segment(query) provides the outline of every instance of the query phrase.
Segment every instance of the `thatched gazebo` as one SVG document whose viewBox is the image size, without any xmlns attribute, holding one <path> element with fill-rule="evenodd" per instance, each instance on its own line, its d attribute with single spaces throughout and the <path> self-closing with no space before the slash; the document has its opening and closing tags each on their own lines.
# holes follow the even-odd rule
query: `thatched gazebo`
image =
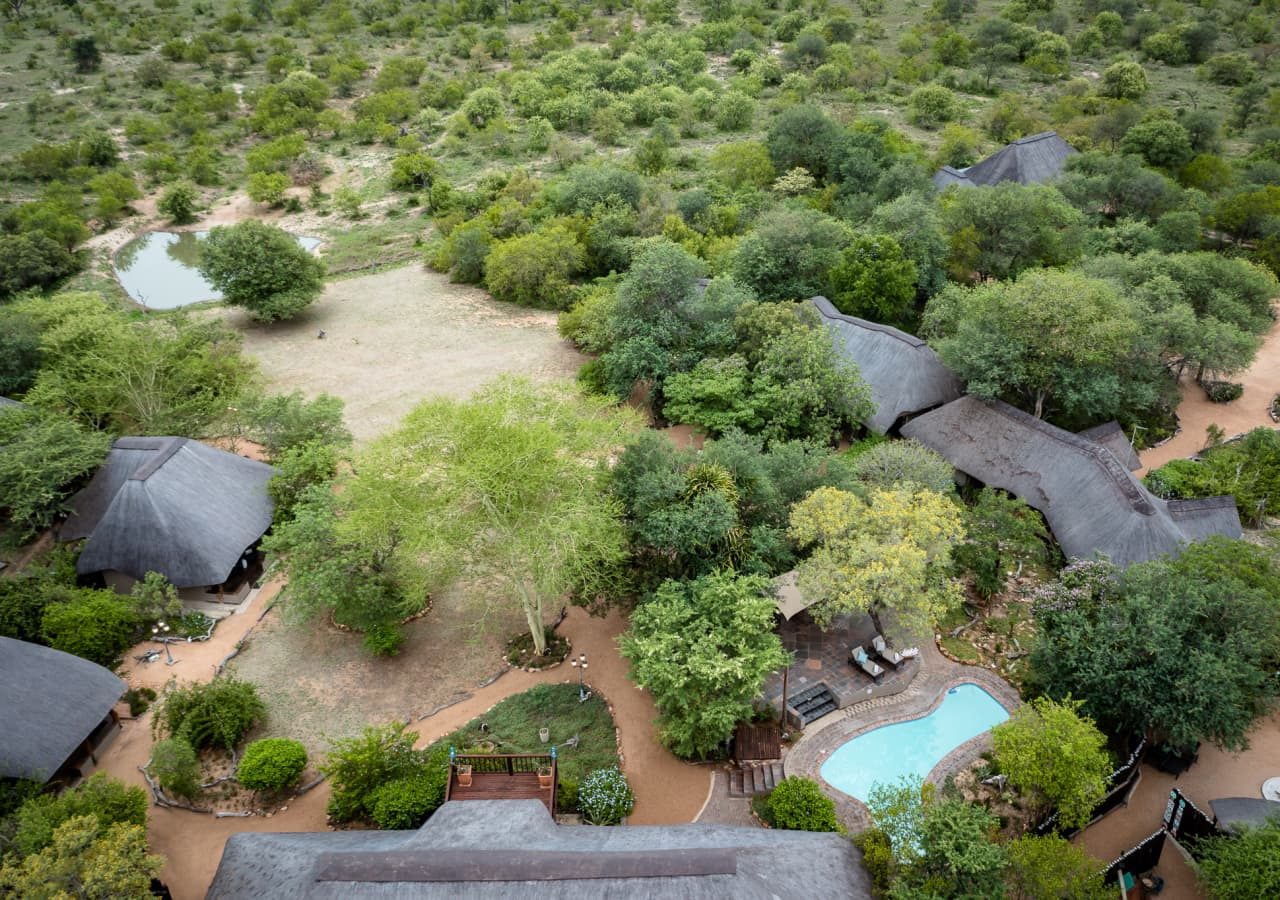
<svg viewBox="0 0 1280 900">
<path fill-rule="evenodd" d="M 933 183 L 939 191 L 953 184 L 964 188 L 990 186 L 1009 181 L 1024 185 L 1044 183 L 1056 179 L 1063 170 L 1066 160 L 1077 152 L 1054 131 L 1047 131 L 1019 139 L 979 162 L 962 170 L 944 165 L 933 177 Z"/>
</svg>

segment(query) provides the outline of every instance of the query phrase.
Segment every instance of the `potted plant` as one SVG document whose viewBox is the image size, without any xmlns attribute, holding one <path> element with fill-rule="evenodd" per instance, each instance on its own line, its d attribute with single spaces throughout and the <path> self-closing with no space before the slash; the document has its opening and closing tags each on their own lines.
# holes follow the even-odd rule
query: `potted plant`
<svg viewBox="0 0 1280 900">
<path fill-rule="evenodd" d="M 552 786 L 553 772 L 551 765 L 543 765 L 538 768 L 537 775 L 540 789 L 550 789 Z"/>
<path fill-rule="evenodd" d="M 459 787 L 470 787 L 472 784 L 472 766 L 469 764 L 459 764 L 456 766 L 458 783 Z"/>
</svg>

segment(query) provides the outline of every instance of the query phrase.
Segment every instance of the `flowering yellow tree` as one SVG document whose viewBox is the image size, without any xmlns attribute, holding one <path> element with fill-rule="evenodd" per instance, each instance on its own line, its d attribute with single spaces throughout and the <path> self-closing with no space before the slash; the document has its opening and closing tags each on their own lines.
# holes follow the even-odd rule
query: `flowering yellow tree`
<svg viewBox="0 0 1280 900">
<path fill-rule="evenodd" d="M 926 633 L 940 617 L 963 601 L 960 583 L 949 576 L 951 546 L 965 538 L 960 510 L 952 500 L 932 490 L 904 485 L 889 489 L 872 490 L 866 498 L 832 487 L 818 488 L 791 509 L 790 536 L 803 548 L 813 548 L 810 557 L 797 566 L 797 584 L 807 597 L 817 597 L 809 612 L 824 627 L 841 614 L 866 610 L 880 628 L 879 611 L 892 610 L 903 629 L 910 633 Z"/>
</svg>

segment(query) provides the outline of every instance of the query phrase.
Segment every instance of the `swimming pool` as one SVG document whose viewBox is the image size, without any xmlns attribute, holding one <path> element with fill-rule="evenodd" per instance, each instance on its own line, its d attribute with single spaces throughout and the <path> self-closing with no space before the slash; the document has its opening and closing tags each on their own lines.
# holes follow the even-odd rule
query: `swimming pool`
<svg viewBox="0 0 1280 900">
<path fill-rule="evenodd" d="M 903 776 L 926 777 L 941 759 L 961 744 L 1009 718 L 1009 714 L 1000 703 L 976 684 L 964 683 L 949 690 L 942 703 L 931 713 L 921 718 L 877 728 L 853 738 L 835 750 L 821 767 L 821 775 L 828 784 L 860 800 L 867 800 L 873 784 L 896 782 Z"/>
</svg>

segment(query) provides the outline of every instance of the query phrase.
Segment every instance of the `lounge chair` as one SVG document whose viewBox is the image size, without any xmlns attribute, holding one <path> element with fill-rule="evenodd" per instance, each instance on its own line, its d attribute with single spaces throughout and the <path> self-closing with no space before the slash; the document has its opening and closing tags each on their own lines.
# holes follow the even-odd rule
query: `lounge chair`
<svg viewBox="0 0 1280 900">
<path fill-rule="evenodd" d="M 879 679 L 880 676 L 884 674 L 884 669 L 872 660 L 869 657 L 865 649 L 861 645 L 851 649 L 851 660 L 852 664 L 860 668 L 874 679 Z"/>
<path fill-rule="evenodd" d="M 876 634 L 873 639 L 872 643 L 875 653 L 882 659 L 895 668 L 900 667 L 905 661 L 905 657 L 897 651 L 888 647 L 886 642 L 882 635 Z"/>
</svg>

